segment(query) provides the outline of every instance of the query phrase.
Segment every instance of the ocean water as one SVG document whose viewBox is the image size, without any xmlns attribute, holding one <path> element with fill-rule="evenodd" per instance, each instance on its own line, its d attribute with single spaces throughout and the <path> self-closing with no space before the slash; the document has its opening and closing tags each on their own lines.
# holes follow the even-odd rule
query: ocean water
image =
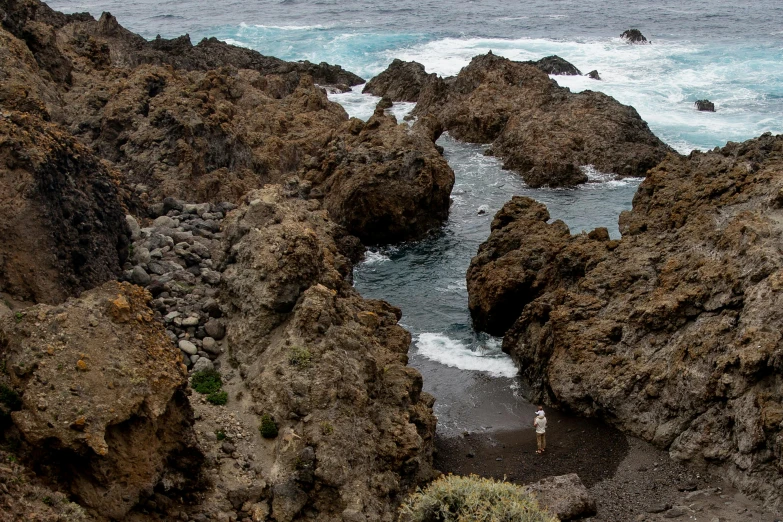
<svg viewBox="0 0 783 522">
<path fill-rule="evenodd" d="M 234 0 L 222 3 L 194 0 L 54 0 L 48 5 L 65 12 L 112 12 L 124 26 L 149 38 L 189 33 L 194 43 L 208 35 L 288 60 L 337 63 L 367 79 L 381 72 L 393 58 L 419 61 L 431 72 L 453 76 L 474 56 L 488 51 L 514 59 L 529 60 L 557 53 L 586 73 L 596 68 L 602 81 L 581 77 L 553 77 L 572 91 L 599 90 L 635 107 L 656 134 L 682 153 L 749 139 L 764 132 L 783 133 L 783 1 L 769 0 L 751 2 L 644 0 L 631 3 L 618 1 L 535 0 L 519 3 L 491 0 L 461 0 L 449 2 L 399 0 L 391 4 L 381 0 Z M 518 397 L 515 364 L 500 351 L 500 340 L 472 330 L 467 305 L 466 270 L 480 243 L 487 238 L 492 215 L 513 195 L 527 195 L 547 204 L 552 218 L 564 220 L 574 233 L 605 225 L 616 238 L 618 213 L 629 208 L 640 179 L 621 180 L 589 170 L 591 183 L 575 189 L 528 189 L 516 174 L 502 170 L 497 160 L 483 155 L 484 146 L 459 143 L 446 135 L 439 140 L 456 175 L 450 219 L 426 240 L 372 250 L 355 271 L 355 287 L 366 297 L 385 299 L 403 310 L 402 322 L 414 335 L 410 361 L 424 374 L 425 388 L 437 397 L 436 408 L 441 433 L 513 427 L 530 408 Z M 367 119 L 379 99 L 361 93 L 360 85 L 351 92 L 333 96 L 352 116 Z M 618 39 L 621 31 L 636 26 L 652 41 L 652 45 L 630 46 Z M 715 102 L 717 113 L 695 111 L 693 102 L 704 97 Z M 414 104 L 396 104 L 390 111 L 401 120 Z"/>
</svg>

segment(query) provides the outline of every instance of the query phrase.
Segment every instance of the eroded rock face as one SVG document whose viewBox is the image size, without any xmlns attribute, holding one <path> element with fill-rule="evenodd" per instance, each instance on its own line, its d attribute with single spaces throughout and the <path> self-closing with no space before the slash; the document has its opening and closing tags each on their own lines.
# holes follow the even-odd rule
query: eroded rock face
<svg viewBox="0 0 783 522">
<path fill-rule="evenodd" d="M 421 391 L 422 381 L 419 372 L 406 366 L 410 334 L 398 325 L 400 311 L 381 301 L 363 300 L 344 279 L 350 267 L 345 245 L 350 241 L 317 202 L 285 197 L 281 187 L 270 187 L 248 194 L 245 203 L 226 217 L 224 296 L 227 303 L 227 339 L 252 398 L 254 413 L 272 415 L 280 430 L 277 439 L 265 445 L 257 459 L 270 486 L 272 516 L 277 520 L 310 519 L 329 516 L 349 520 L 392 520 L 399 497 L 432 476 L 431 457 L 435 420 L 431 410 L 433 399 Z"/>
<path fill-rule="evenodd" d="M 394 102 L 416 102 L 424 85 L 435 78 L 435 74 L 427 74 L 423 65 L 417 62 L 406 62 L 395 58 L 388 68 L 367 83 L 362 92 L 388 98 Z"/>
<path fill-rule="evenodd" d="M 645 44 L 650 43 L 640 30 L 636 29 L 630 29 L 625 31 L 621 35 L 621 39 L 625 41 L 630 44 Z"/>
<path fill-rule="evenodd" d="M 635 110 L 602 93 L 587 91 L 575 94 L 559 86 L 535 66 L 488 54 L 475 57 L 450 84 L 442 80 L 428 82 L 413 113 L 420 117 L 417 126 L 449 131 L 457 139 L 479 143 L 491 143 L 491 152 L 504 160 L 504 168 L 519 171 L 532 186 L 571 186 L 588 180 L 579 167 L 592 164 L 598 170 L 623 176 L 644 176 L 647 170 L 661 161 L 672 149 L 655 137 Z"/>
<path fill-rule="evenodd" d="M 331 217 L 367 244 L 383 244 L 421 237 L 447 219 L 454 176 L 452 169 L 438 151 L 431 139 L 418 132 L 414 132 L 406 125 L 398 125 L 394 116 L 384 114 L 381 108 L 365 124 L 352 120 L 350 130 L 340 139 L 332 143 L 319 169 L 306 173 L 306 178 L 325 193 L 324 203 Z"/>
<path fill-rule="evenodd" d="M 151 295 L 134 285 L 111 282 L 58 306 L 39 305 L 0 320 L 0 355 L 7 372 L 5 385 L 18 393 L 22 400 L 11 414 L 14 429 L 21 435 L 26 459 L 41 474 L 58 483 L 85 507 L 102 517 L 121 519 L 144 497 L 150 497 L 156 492 L 179 498 L 197 481 L 201 455 L 195 445 L 192 411 L 184 394 L 186 372 L 180 356 L 147 306 Z"/>
<path fill-rule="evenodd" d="M 526 304 L 505 337 L 503 347 L 520 365 L 522 376 L 535 389 L 535 397 L 586 415 L 600 416 L 639 437 L 668 449 L 673 457 L 725 467 L 725 473 L 745 491 L 763 497 L 772 508 L 783 503 L 783 378 L 782 311 L 783 261 L 780 252 L 783 181 L 783 137 L 768 135 L 708 153 L 693 152 L 688 158 L 670 157 L 650 172 L 634 198 L 634 210 L 620 215 L 621 241 L 609 241 L 605 231 L 567 238 L 553 225 L 545 225 L 545 213 L 511 212 L 509 203 L 498 216 L 511 215 L 502 226 L 496 226 L 471 266 L 468 289 L 477 305 L 477 325 L 501 314 L 500 305 L 516 297 Z M 506 276 L 513 285 L 544 256 L 549 260 L 535 276 L 536 288 L 520 283 L 518 292 L 500 283 Z"/>
<path fill-rule="evenodd" d="M 13 111 L 0 115 L 0 237 L 0 290 L 27 301 L 56 303 L 117 276 L 127 255 L 128 232 L 116 180 L 94 155 L 59 127 L 45 122 L 33 114 Z"/>
</svg>

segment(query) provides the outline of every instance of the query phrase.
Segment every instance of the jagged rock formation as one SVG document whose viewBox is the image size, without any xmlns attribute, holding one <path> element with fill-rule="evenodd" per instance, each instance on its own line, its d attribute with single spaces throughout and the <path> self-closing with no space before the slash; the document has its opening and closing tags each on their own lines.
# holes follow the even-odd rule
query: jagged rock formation
<svg viewBox="0 0 783 522">
<path fill-rule="evenodd" d="M 423 87 L 427 83 L 437 77 L 435 74 L 427 74 L 423 65 L 417 62 L 406 62 L 395 58 L 387 69 L 373 78 L 367 83 L 362 92 L 388 98 L 394 102 L 416 102 Z"/>
<path fill-rule="evenodd" d="M 338 67 L 284 62 L 210 39 L 192 47 L 188 38 L 148 42 L 124 29 L 107 13 L 97 21 L 86 15 L 63 16 L 34 0 L 4 1 L 0 7 L 6 13 L 4 27 L 28 43 L 23 45 L 1 29 L 0 36 L 11 44 L 10 52 L 0 52 L 7 73 L 0 73 L 0 97 L 4 107 L 30 111 L 64 126 L 121 174 L 124 185 L 135 188 L 134 206 L 173 197 L 189 201 L 235 201 L 248 191 L 268 183 L 282 183 L 292 174 L 312 183 L 312 197 L 330 197 L 330 208 L 340 210 L 335 217 L 369 243 L 420 237 L 432 226 L 437 226 L 447 214 L 449 182 L 442 180 L 453 175 L 428 139 L 406 138 L 408 131 L 384 124 L 375 134 L 357 120 L 349 120 L 341 106 L 330 101 L 314 81 L 360 83 Z M 381 216 L 369 216 L 369 223 L 391 219 L 394 230 L 385 236 L 355 227 L 364 225 L 350 214 L 358 192 L 346 186 L 343 168 L 363 171 L 361 177 L 376 203 L 382 202 Z M 433 190 L 430 194 L 418 194 L 418 202 L 430 205 L 399 210 L 399 201 L 408 194 L 396 193 L 397 188 L 406 188 L 413 178 L 418 190 Z M 406 157 L 392 161 L 398 150 L 386 148 L 401 143 L 412 149 Z M 32 41 L 28 34 L 34 29 L 49 36 Z M 27 77 L 19 78 L 9 73 L 20 64 Z M 327 191 L 333 186 L 351 202 Z M 339 181 L 328 178 L 336 167 Z M 355 144 L 357 151 L 338 152 Z"/>
<path fill-rule="evenodd" d="M 625 31 L 621 35 L 621 39 L 630 44 L 643 44 L 652 43 L 637 29 L 630 29 Z"/>
<path fill-rule="evenodd" d="M 552 55 L 543 58 L 537 61 L 524 62 L 535 66 L 544 72 L 551 75 L 581 75 L 582 73 L 574 65 L 562 58 L 556 55 Z"/>
<path fill-rule="evenodd" d="M 519 171 L 530 186 L 570 186 L 588 181 L 580 166 L 592 165 L 599 170 L 623 176 L 642 176 L 673 150 L 653 135 L 633 107 L 620 104 L 605 94 L 589 91 L 575 94 L 560 86 L 536 67 L 490 54 L 475 57 L 450 83 L 440 79 L 428 83 L 422 92 L 413 114 L 419 117 L 416 126 L 427 128 L 434 136 L 445 130 L 458 139 L 479 143 L 491 143 L 491 153 L 504 160 L 504 168 Z"/>
<path fill-rule="evenodd" d="M 599 80 L 601 80 L 600 76 L 597 70 L 593 70 L 588 73 L 586 75 L 592 79 Z"/>
<path fill-rule="evenodd" d="M 39 305 L 0 319 L 0 356 L 6 375 L 1 376 L 3 389 L 12 390 L 20 399 L 11 409 L 12 427 L 4 427 L 4 435 L 21 441 L 20 451 L 25 461 L 38 473 L 72 494 L 79 503 L 100 517 L 123 519 L 141 500 L 158 495 L 176 501 L 197 483 L 202 456 L 196 448 L 192 430 L 193 416 L 184 393 L 185 369 L 178 352 L 148 307 L 149 294 L 136 286 L 111 282 L 58 306 Z"/>
<path fill-rule="evenodd" d="M 520 365 L 522 377 L 532 386 L 534 397 L 585 415 L 599 416 L 634 435 L 668 449 L 673 457 L 724 467 L 726 475 L 741 488 L 764 499 L 771 508 L 783 504 L 783 329 L 782 300 L 783 262 L 779 248 L 783 215 L 783 136 L 766 136 L 683 158 L 671 156 L 651 171 L 634 198 L 634 209 L 620 216 L 621 241 L 611 241 L 605 229 L 571 237 L 562 223 L 547 224 L 548 215 L 541 205 L 517 197 L 497 214 L 490 238 L 481 248 L 468 273 L 472 310 L 478 325 L 505 335 L 503 347 Z M 508 302 L 517 306 L 513 315 L 505 312 Z"/>
<path fill-rule="evenodd" d="M 26 301 L 56 303 L 117 276 L 128 252 L 128 233 L 116 178 L 91 152 L 58 127 L 43 121 L 33 113 L 13 112 L 0 113 L 0 249 L 0 290 Z"/>
<path fill-rule="evenodd" d="M 365 124 L 353 119 L 351 129 L 344 137 L 331 143 L 320 166 L 304 173 L 304 179 L 325 194 L 324 203 L 332 219 L 345 227 L 367 244 L 380 244 L 398 242 L 413 237 L 421 237 L 447 219 L 451 192 L 454 182 L 454 173 L 435 146 L 433 140 L 418 132 L 413 132 L 405 125 L 398 125 L 394 116 L 384 114 L 382 109 L 378 109 Z"/>
<path fill-rule="evenodd" d="M 696 109 L 700 111 L 715 112 L 715 108 L 714 103 L 706 99 L 701 100 L 697 100 L 694 105 L 695 105 Z"/>
<path fill-rule="evenodd" d="M 259 418 L 265 413 L 276 419 L 282 439 L 277 445 L 267 445 L 256 458 L 271 489 L 267 494 L 274 520 L 310 519 L 329 517 L 346 520 L 393 520 L 397 499 L 421 481 L 432 477 L 431 456 L 435 422 L 431 409 L 433 398 L 421 392 L 422 378 L 416 370 L 406 367 L 410 334 L 398 325 L 400 311 L 383 302 L 362 299 L 345 279 L 356 251 L 355 242 L 330 220 L 318 202 L 285 197 L 282 187 L 270 187 L 247 194 L 244 205 L 227 216 L 225 229 L 224 290 L 229 348 L 252 398 L 252 410 Z"/>
</svg>

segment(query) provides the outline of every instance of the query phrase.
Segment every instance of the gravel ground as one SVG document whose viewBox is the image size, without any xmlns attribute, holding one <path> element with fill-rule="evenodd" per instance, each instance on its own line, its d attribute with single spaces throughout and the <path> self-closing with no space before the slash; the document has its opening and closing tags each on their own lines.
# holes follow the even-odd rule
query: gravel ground
<svg viewBox="0 0 783 522">
<path fill-rule="evenodd" d="M 667 453 L 639 440 L 624 435 L 615 429 L 594 420 L 571 417 L 549 411 L 547 415 L 549 422 L 546 453 L 538 456 L 531 417 L 531 427 L 501 431 L 467 432 L 455 437 L 438 437 L 437 442 L 436 467 L 444 473 L 473 474 L 525 484 L 550 476 L 576 472 L 597 501 L 598 514 L 589 521 L 600 522 L 651 522 L 661 520 L 672 520 L 714 522 L 783 522 L 783 515 L 765 510 L 760 503 L 741 494 L 718 475 L 719 471 L 699 470 L 671 460 Z"/>
</svg>

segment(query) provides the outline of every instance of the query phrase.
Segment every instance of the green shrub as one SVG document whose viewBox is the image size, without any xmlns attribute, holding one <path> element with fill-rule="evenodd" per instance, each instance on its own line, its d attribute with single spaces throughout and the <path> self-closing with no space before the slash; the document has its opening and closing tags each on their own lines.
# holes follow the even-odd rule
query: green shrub
<svg viewBox="0 0 783 522">
<path fill-rule="evenodd" d="M 334 428 L 331 423 L 327 421 L 323 421 L 320 425 L 322 435 L 329 435 L 333 434 L 334 430 Z"/>
<path fill-rule="evenodd" d="M 539 508 L 536 501 L 520 487 L 510 483 L 497 481 L 472 475 L 468 477 L 448 475 L 431 482 L 425 489 L 410 495 L 400 508 L 400 521 L 405 522 L 434 522 L 438 521 L 461 522 L 477 521 L 488 522 L 557 522 L 557 518 Z"/>
<path fill-rule="evenodd" d="M 191 380 L 191 387 L 199 393 L 208 395 L 220 391 L 222 384 L 222 380 L 219 372 L 213 369 L 208 369 L 193 373 Z"/>
<path fill-rule="evenodd" d="M 24 317 L 24 314 L 21 312 L 16 312 L 14 315 L 17 323 L 21 322 Z"/>
<path fill-rule="evenodd" d="M 221 441 L 225 440 L 227 436 L 226 435 L 225 431 L 221 429 L 219 429 L 215 431 L 217 441 Z"/>
<path fill-rule="evenodd" d="M 265 413 L 261 418 L 261 424 L 259 428 L 261 435 L 265 438 L 275 438 L 278 434 L 278 427 L 274 420 L 270 415 Z"/>
<path fill-rule="evenodd" d="M 293 346 L 289 352 L 289 364 L 301 368 L 306 368 L 310 366 L 311 362 L 312 356 L 310 352 L 307 348 L 298 346 Z"/>
<path fill-rule="evenodd" d="M 226 405 L 228 398 L 228 394 L 224 391 L 217 391 L 210 394 L 206 397 L 207 401 L 214 405 Z"/>
</svg>

